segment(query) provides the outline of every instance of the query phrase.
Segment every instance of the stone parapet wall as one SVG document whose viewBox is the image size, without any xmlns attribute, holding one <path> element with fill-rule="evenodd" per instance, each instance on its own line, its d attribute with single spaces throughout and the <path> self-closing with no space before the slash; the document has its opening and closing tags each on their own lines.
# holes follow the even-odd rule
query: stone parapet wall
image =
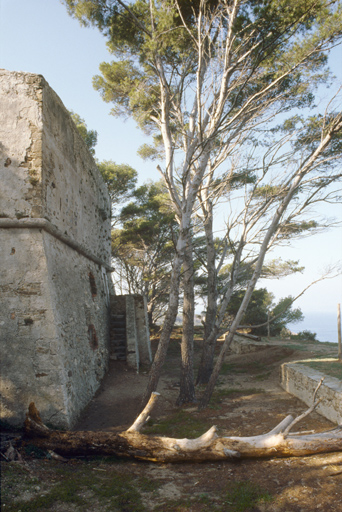
<svg viewBox="0 0 342 512">
<path fill-rule="evenodd" d="M 285 363 L 281 365 L 280 372 L 280 379 L 281 385 L 286 391 L 300 399 L 310 407 L 313 403 L 313 398 L 315 390 L 322 377 L 325 377 L 324 381 L 318 392 L 317 398 L 323 398 L 322 402 L 316 408 L 317 412 L 331 421 L 338 424 L 342 424 L 342 382 L 336 378 L 325 376 L 320 372 L 303 365 L 299 363 Z"/>
<path fill-rule="evenodd" d="M 105 185 L 93 159 L 62 102 L 41 76 L 25 73 L 12 73 L 2 70 L 0 74 L 0 237 L 0 319 L 2 419 L 14 425 L 21 424 L 30 401 L 34 401 L 41 412 L 43 421 L 61 427 L 71 427 L 84 407 L 95 393 L 106 370 L 109 356 L 109 295 L 112 288 L 110 276 L 107 272 L 110 267 L 110 199 Z"/>
</svg>

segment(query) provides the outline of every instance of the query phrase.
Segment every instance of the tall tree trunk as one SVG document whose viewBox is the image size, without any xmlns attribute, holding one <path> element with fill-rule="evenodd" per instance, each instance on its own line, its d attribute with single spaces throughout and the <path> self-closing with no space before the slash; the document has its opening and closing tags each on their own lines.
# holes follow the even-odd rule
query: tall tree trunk
<svg viewBox="0 0 342 512">
<path fill-rule="evenodd" d="M 180 222 L 180 228 L 170 281 L 169 302 L 158 346 L 150 372 L 148 385 L 142 400 L 141 406 L 142 410 L 148 402 L 152 392 L 156 391 L 162 368 L 166 357 L 171 334 L 177 316 L 179 300 L 179 289 L 181 268 L 186 240 L 184 235 L 190 224 L 190 219 L 184 215 L 173 181 L 173 154 L 172 139 L 169 114 L 170 110 L 170 97 L 162 61 L 159 55 L 156 55 L 156 65 L 158 72 L 160 82 L 161 102 L 161 120 L 162 118 L 161 130 L 165 151 L 165 164 L 166 170 L 163 175 L 172 201 L 177 210 L 178 217 Z"/>
<path fill-rule="evenodd" d="M 174 259 L 170 285 L 169 304 L 165 318 L 158 346 L 150 371 L 148 384 L 141 403 L 141 409 L 143 409 L 147 403 L 152 392 L 156 391 L 164 362 L 166 357 L 171 334 L 177 316 L 179 299 L 180 269 L 181 271 L 182 258 L 180 254 L 177 254 Z"/>
<path fill-rule="evenodd" d="M 194 402 L 195 398 L 194 373 L 193 368 L 194 346 L 193 342 L 194 332 L 194 274 L 193 255 L 191 233 L 189 234 L 186 245 L 186 249 L 184 254 L 183 267 L 183 286 L 184 290 L 183 313 L 183 323 L 181 349 L 181 363 L 180 392 L 177 401 L 177 405 Z"/>
<path fill-rule="evenodd" d="M 286 210 L 287 205 L 295 191 L 295 187 L 278 209 L 262 243 L 255 269 L 247 287 L 243 300 L 229 330 L 229 333 L 224 342 L 217 360 L 213 371 L 200 402 L 200 409 L 205 408 L 208 404 L 213 392 L 215 386 L 227 351 L 232 341 L 236 331 L 241 322 L 242 317 L 245 313 L 250 301 L 251 297 L 261 273 L 261 271 L 267 250 L 268 244 L 276 230 L 283 212 Z M 214 338 L 217 335 L 219 327 L 218 322 L 216 322 L 213 331 L 210 336 Z M 227 304 L 225 304 L 224 309 L 226 308 Z"/>
<path fill-rule="evenodd" d="M 159 343 L 149 375 L 149 381 L 144 395 L 142 401 L 141 406 L 142 410 L 148 402 L 152 392 L 156 391 L 162 369 L 167 353 L 169 343 L 173 327 L 177 317 L 179 301 L 179 292 L 181 272 L 181 268 L 183 261 L 190 226 L 191 216 L 185 212 L 182 217 L 173 265 L 171 276 L 168 307 L 162 329 Z"/>
<path fill-rule="evenodd" d="M 152 308 L 148 308 L 147 313 L 147 315 L 149 327 L 150 329 L 153 325 L 153 313 L 151 309 Z"/>
<path fill-rule="evenodd" d="M 207 266 L 208 280 L 207 303 L 202 352 L 200 364 L 198 370 L 196 385 L 208 384 L 213 368 L 214 355 L 217 337 L 213 337 L 209 338 L 210 334 L 213 330 L 215 323 L 217 312 L 217 281 L 216 258 L 216 253 L 213 236 L 213 229 L 212 206 L 208 212 L 208 213 L 204 224 L 207 248 Z"/>
<path fill-rule="evenodd" d="M 146 282 L 143 289 L 143 293 L 145 296 L 146 300 L 147 314 L 148 324 L 149 328 L 151 328 L 153 324 L 153 311 L 154 307 L 153 302 L 154 292 L 155 286 L 153 283 L 151 289 L 150 288 L 150 283 Z"/>
</svg>

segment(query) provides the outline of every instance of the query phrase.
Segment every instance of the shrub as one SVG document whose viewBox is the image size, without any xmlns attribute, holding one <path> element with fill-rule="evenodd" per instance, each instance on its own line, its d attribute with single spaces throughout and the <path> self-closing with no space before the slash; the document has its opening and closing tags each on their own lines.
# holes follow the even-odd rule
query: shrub
<svg viewBox="0 0 342 512">
<path fill-rule="evenodd" d="M 316 337 L 316 333 L 314 333 L 308 330 L 304 330 L 299 332 L 295 335 L 291 335 L 291 339 L 300 340 L 318 341 Z"/>
</svg>

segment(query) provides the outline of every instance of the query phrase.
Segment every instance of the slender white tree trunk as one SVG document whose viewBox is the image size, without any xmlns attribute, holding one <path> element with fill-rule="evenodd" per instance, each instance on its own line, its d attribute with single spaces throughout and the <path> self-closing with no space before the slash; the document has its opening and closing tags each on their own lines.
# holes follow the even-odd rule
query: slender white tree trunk
<svg viewBox="0 0 342 512">
<path fill-rule="evenodd" d="M 204 225 L 206 239 L 207 257 L 206 265 L 207 263 L 207 303 L 203 343 L 201 359 L 197 376 L 196 384 L 207 384 L 211 375 L 213 368 L 214 353 L 216 344 L 216 337 L 212 337 L 208 342 L 209 337 L 214 327 L 217 314 L 217 296 L 218 298 L 217 285 L 216 254 L 213 235 L 213 227 L 212 206 L 207 213 Z"/>
<path fill-rule="evenodd" d="M 181 354 L 181 365 L 180 392 L 177 401 L 178 406 L 184 403 L 191 403 L 195 401 L 194 371 L 193 367 L 194 353 L 194 315 L 195 311 L 194 302 L 194 274 L 193 255 L 191 233 L 189 233 L 185 250 L 183 264 L 182 279 L 184 292 L 183 305 L 183 322 L 182 331 Z"/>
<path fill-rule="evenodd" d="M 280 222 L 298 188 L 306 175 L 315 167 L 315 163 L 328 146 L 334 134 L 342 129 L 342 114 L 339 114 L 335 120 L 317 148 L 303 164 L 294 176 L 288 188 L 288 192 L 276 211 L 263 239 L 252 277 L 249 282 L 243 299 L 238 311 L 230 328 L 229 333 L 224 342 L 217 360 L 212 374 L 200 402 L 200 409 L 205 408 L 209 402 L 219 375 L 224 359 L 226 353 L 244 314 L 245 313 L 257 282 L 260 276 L 265 257 L 271 240 L 276 234 Z M 219 330 L 217 321 L 212 336 L 215 336 L 215 329 Z"/>
</svg>

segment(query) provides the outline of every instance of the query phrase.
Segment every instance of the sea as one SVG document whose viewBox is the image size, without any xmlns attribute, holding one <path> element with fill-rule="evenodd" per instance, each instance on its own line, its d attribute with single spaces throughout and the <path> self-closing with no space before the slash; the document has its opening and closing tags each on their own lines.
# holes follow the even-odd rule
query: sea
<svg viewBox="0 0 342 512">
<path fill-rule="evenodd" d="M 313 312 L 305 313 L 303 310 L 304 320 L 297 323 L 290 323 L 285 326 L 294 333 L 297 333 L 301 331 L 308 330 L 316 334 L 316 339 L 322 342 L 327 342 L 338 343 L 337 314 L 337 312 Z"/>
</svg>

